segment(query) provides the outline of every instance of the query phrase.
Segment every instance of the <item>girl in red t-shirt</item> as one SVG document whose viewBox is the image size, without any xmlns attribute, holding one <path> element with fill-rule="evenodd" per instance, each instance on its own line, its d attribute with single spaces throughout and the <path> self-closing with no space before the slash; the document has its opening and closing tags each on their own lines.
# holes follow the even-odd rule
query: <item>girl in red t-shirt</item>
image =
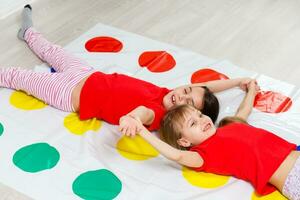
<svg viewBox="0 0 300 200">
<path fill-rule="evenodd" d="M 161 120 L 167 110 L 171 109 L 174 105 L 190 104 L 201 110 L 215 120 L 217 118 L 219 110 L 219 104 L 217 99 L 212 92 L 218 92 L 232 87 L 239 86 L 243 89 L 246 83 L 250 82 L 251 78 L 245 78 L 217 81 L 188 85 L 179 87 L 172 90 L 154 85 L 148 82 L 124 75 L 115 73 L 109 74 L 98 72 L 86 62 L 75 56 L 65 51 L 63 48 L 48 41 L 38 32 L 33 28 L 32 21 L 32 9 L 30 5 L 26 5 L 23 10 L 22 15 L 22 25 L 17 36 L 26 42 L 31 50 L 42 60 L 47 63 L 55 69 L 56 73 L 40 72 L 35 72 L 31 70 L 12 68 L 0 68 L 0 86 L 14 89 L 21 90 L 42 100 L 46 103 L 61 110 L 69 112 L 78 112 L 81 120 L 93 118 L 98 118 L 113 124 L 119 124 L 121 132 L 127 135 L 134 135 L 136 130 L 135 124 L 131 117 L 139 118 L 150 130 L 157 130 Z"/>
<path fill-rule="evenodd" d="M 250 182 L 255 188 L 258 194 L 265 195 L 277 189 L 290 199 L 296 200 L 300 200 L 300 152 L 296 150 L 296 145 L 285 140 L 266 130 L 254 127 L 248 124 L 246 120 L 251 112 L 255 96 L 257 92 L 256 81 L 251 81 L 247 87 L 248 91 L 237 111 L 234 117 L 227 117 L 220 121 L 220 127 L 216 129 L 211 119 L 190 105 L 182 105 L 168 111 L 162 122 L 160 132 L 162 141 L 145 129 L 137 119 L 136 122 L 139 127 L 139 134 L 145 139 L 167 158 L 185 166 L 190 167 L 197 171 L 202 171 L 224 175 L 230 175 Z"/>
</svg>

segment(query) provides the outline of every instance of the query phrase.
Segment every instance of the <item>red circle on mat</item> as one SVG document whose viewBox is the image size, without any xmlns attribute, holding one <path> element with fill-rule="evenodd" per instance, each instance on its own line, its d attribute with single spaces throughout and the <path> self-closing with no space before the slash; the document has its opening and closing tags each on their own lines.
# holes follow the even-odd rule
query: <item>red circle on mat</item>
<svg viewBox="0 0 300 200">
<path fill-rule="evenodd" d="M 281 94 L 277 92 L 267 91 L 261 91 L 256 95 L 254 103 L 254 107 L 259 110 L 263 112 L 272 113 L 279 113 L 287 111 L 291 107 L 292 103 L 292 100 L 288 97 Z"/>
<path fill-rule="evenodd" d="M 85 43 L 85 47 L 87 51 L 92 52 L 118 52 L 123 48 L 123 44 L 118 40 L 114 38 L 106 36 L 102 36 L 100 37 L 96 37 L 89 40 Z"/>
<path fill-rule="evenodd" d="M 215 80 L 221 80 L 230 79 L 227 76 L 223 74 L 211 69 L 205 68 L 206 69 L 201 69 L 193 73 L 191 79 L 191 83 L 200 83 Z"/>
<path fill-rule="evenodd" d="M 143 67 L 147 67 L 149 71 L 154 72 L 164 72 L 170 70 L 176 65 L 176 61 L 174 60 L 173 56 L 168 53 L 165 51 L 146 51 L 148 52 L 144 52 L 139 56 L 139 60 L 138 61 L 140 66 Z"/>
</svg>

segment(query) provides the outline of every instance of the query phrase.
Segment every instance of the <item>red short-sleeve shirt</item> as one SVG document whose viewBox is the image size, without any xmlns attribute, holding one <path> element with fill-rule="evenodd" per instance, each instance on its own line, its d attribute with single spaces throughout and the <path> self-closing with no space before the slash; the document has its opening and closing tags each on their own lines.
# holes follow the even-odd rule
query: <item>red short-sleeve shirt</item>
<svg viewBox="0 0 300 200">
<path fill-rule="evenodd" d="M 241 179 L 248 181 L 253 185 L 259 194 L 264 195 L 274 191 L 275 189 L 272 185 L 268 184 L 269 179 L 292 150 L 296 150 L 296 145 L 288 142 L 272 133 L 266 130 L 254 127 L 249 125 L 238 123 L 234 123 L 223 127 L 218 128 L 216 134 L 207 140 L 200 144 L 193 147 L 189 150 L 198 152 L 205 162 L 200 168 L 193 168 L 197 171 L 203 171 L 217 174 L 234 176 Z"/>
<path fill-rule="evenodd" d="M 79 114 L 81 120 L 89 119 L 95 117 L 106 121 L 113 124 L 118 124 L 120 118 L 133 110 L 139 106 L 144 106 L 153 110 L 155 114 L 155 118 L 152 124 L 147 128 L 150 130 L 156 130 L 159 128 L 160 122 L 166 111 L 162 103 L 163 102 L 163 98 L 170 90 L 166 88 L 159 87 L 151 83 L 128 76 L 116 73 L 111 74 L 107 74 L 100 72 L 95 72 L 87 79 L 82 89 L 80 96 L 80 103 Z"/>
</svg>

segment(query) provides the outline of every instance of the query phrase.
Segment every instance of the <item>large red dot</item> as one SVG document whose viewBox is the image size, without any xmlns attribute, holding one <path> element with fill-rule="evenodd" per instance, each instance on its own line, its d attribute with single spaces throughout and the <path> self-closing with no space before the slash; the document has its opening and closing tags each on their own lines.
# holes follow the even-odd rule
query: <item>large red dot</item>
<svg viewBox="0 0 300 200">
<path fill-rule="evenodd" d="M 257 94 L 255 98 L 254 105 L 255 108 L 263 112 L 272 113 L 278 113 L 288 111 L 292 104 L 292 100 L 288 97 L 281 94 L 277 92 L 267 91 L 262 91 Z"/>
<path fill-rule="evenodd" d="M 90 52 L 119 52 L 123 47 L 122 43 L 118 40 L 114 38 L 105 36 L 100 36 L 102 37 L 96 37 L 89 40 L 85 43 L 85 48 Z"/>
<path fill-rule="evenodd" d="M 199 83 L 211 81 L 216 80 L 221 80 L 230 79 L 225 75 L 223 74 L 211 69 L 205 68 L 206 69 L 201 69 L 193 73 L 191 79 L 191 83 Z"/>
<path fill-rule="evenodd" d="M 176 65 L 176 61 L 174 60 L 173 56 L 168 53 L 165 51 L 146 51 L 148 52 L 144 52 L 139 56 L 139 60 L 138 61 L 140 66 L 143 67 L 147 67 L 149 71 L 154 72 L 164 72 L 170 70 Z"/>
</svg>

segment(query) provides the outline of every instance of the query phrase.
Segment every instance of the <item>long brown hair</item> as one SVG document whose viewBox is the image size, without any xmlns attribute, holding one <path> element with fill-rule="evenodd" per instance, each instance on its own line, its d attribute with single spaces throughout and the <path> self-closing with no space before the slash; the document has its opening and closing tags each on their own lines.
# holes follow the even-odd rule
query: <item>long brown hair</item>
<svg viewBox="0 0 300 200">
<path fill-rule="evenodd" d="M 219 102 L 216 96 L 210 91 L 208 87 L 204 86 L 199 86 L 202 87 L 204 89 L 203 104 L 203 108 L 202 106 L 201 112 L 205 115 L 210 117 L 213 122 L 214 123 L 215 123 L 218 117 L 219 111 Z"/>
</svg>

